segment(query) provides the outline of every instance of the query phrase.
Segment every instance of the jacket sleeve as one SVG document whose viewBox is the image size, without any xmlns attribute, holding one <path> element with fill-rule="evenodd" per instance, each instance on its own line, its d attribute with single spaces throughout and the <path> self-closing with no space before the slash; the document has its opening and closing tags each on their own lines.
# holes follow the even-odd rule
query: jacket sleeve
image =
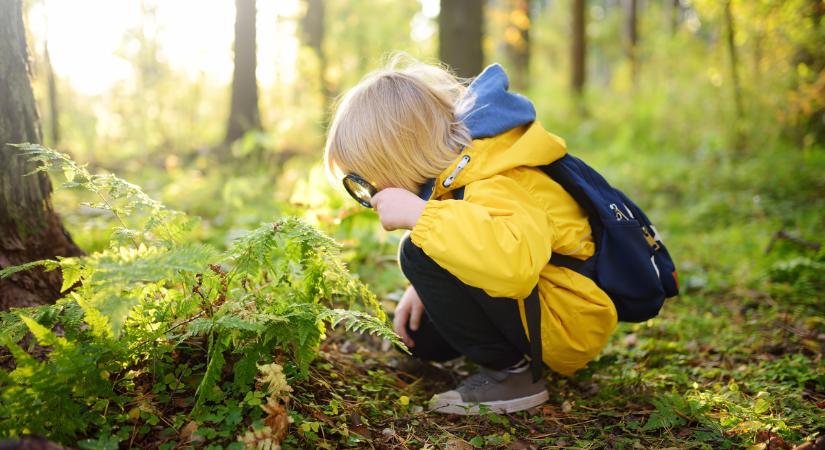
<svg viewBox="0 0 825 450">
<path fill-rule="evenodd" d="M 466 187 L 464 200 L 429 201 L 411 234 L 412 241 L 437 263 L 466 284 L 483 289 L 492 297 L 526 298 L 538 281 L 539 274 L 549 261 L 553 240 L 553 227 L 546 211 L 538 205 L 527 190 L 514 179 L 501 175 L 474 182 Z"/>
</svg>

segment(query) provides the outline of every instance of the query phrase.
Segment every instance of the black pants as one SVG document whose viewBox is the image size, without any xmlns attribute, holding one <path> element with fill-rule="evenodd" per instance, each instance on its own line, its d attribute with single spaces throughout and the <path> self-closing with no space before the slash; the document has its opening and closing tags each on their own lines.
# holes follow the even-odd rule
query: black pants
<svg viewBox="0 0 825 450">
<path fill-rule="evenodd" d="M 414 356 L 431 361 L 445 361 L 463 355 L 479 365 L 497 370 L 507 368 L 520 361 L 530 350 L 530 345 L 520 319 L 517 301 L 511 299 L 491 297 L 481 289 L 466 285 L 436 263 L 411 241 L 408 234 L 400 244 L 399 257 L 401 269 L 416 290 L 426 309 L 417 332 L 407 328 L 408 333 L 416 345 L 410 349 Z"/>
</svg>

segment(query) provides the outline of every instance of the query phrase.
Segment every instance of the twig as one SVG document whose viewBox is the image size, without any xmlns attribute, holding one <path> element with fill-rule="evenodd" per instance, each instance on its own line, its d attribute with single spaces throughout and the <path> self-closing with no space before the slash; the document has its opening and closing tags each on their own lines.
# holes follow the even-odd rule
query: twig
<svg viewBox="0 0 825 450">
<path fill-rule="evenodd" d="M 821 248 L 821 244 L 817 242 L 809 241 L 793 235 L 783 229 L 778 231 L 774 234 L 765 250 L 765 254 L 771 253 L 777 241 L 784 240 L 789 241 L 798 245 L 818 252 Z"/>
<path fill-rule="evenodd" d="M 204 310 L 197 314 L 167 329 L 161 334 L 166 334 L 178 328 L 183 325 L 187 324 L 203 316 L 207 312 Z M 145 339 L 137 344 L 136 347 L 137 348 L 142 346 L 149 342 L 149 339 Z"/>
</svg>

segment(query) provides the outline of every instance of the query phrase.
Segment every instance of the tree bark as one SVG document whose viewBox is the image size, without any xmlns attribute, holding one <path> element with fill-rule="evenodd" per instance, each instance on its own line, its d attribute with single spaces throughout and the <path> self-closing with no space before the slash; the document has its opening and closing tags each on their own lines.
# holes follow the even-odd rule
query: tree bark
<svg viewBox="0 0 825 450">
<path fill-rule="evenodd" d="M 439 16 L 439 56 L 442 62 L 447 63 L 459 77 L 469 78 L 478 75 L 483 68 L 484 59 L 482 44 L 484 28 L 484 0 L 440 0 L 441 10 Z"/>
<path fill-rule="evenodd" d="M 62 225 L 51 204 L 50 197 L 52 186 L 48 175 L 41 172 L 27 176 L 36 166 L 19 156 L 8 143 L 41 142 L 41 132 L 38 114 L 31 86 L 29 57 L 23 20 L 21 0 L 0 0 L 0 269 L 36 260 L 82 254 Z M 37 269 L 19 273 L 7 279 L 0 280 L 0 310 L 16 307 L 50 303 L 59 298 L 62 279 L 59 271 L 47 272 Z"/>
<path fill-rule="evenodd" d="M 44 42 L 44 57 L 48 88 L 48 96 L 50 127 L 49 129 L 51 141 L 50 145 L 54 147 L 58 146 L 60 138 L 59 115 L 56 80 L 50 57 L 48 46 L 48 42 Z"/>
<path fill-rule="evenodd" d="M 571 86 L 575 95 L 580 97 L 583 92 L 586 80 L 586 19 L 585 14 L 586 0 L 573 0 L 572 5 L 572 19 L 571 74 Z"/>
<path fill-rule="evenodd" d="M 638 75 L 638 43 L 639 39 L 638 28 L 638 0 L 625 0 L 626 18 L 626 51 L 630 66 L 631 75 L 631 79 L 634 85 L 636 84 Z"/>
<path fill-rule="evenodd" d="M 258 91 L 256 77 L 256 0 L 236 0 L 235 40 L 234 45 L 234 68 L 230 112 L 225 140 L 225 144 L 230 144 L 242 136 L 248 131 L 261 128 L 258 100 Z"/>
<path fill-rule="evenodd" d="M 531 10 L 531 0 L 508 0 L 508 23 L 505 32 L 505 38 L 507 53 L 512 67 L 511 76 L 513 87 L 518 90 L 523 90 L 529 87 L 530 44 Z"/>
</svg>

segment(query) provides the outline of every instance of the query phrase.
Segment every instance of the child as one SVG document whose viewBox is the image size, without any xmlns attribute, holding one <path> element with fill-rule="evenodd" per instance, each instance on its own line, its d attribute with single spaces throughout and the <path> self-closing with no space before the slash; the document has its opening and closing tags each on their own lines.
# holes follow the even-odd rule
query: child
<svg viewBox="0 0 825 450">
<path fill-rule="evenodd" d="M 587 215 L 561 186 L 536 167 L 551 163 L 566 154 L 563 140 L 545 131 L 536 120 L 534 107 L 527 98 L 508 92 L 508 79 L 500 65 L 489 66 L 467 87 L 443 68 L 413 61 L 402 65 L 397 57 L 387 68 L 370 74 L 344 96 L 337 109 L 326 143 L 325 160 L 330 173 L 356 180 L 360 186 L 350 193 L 367 196 L 363 202 L 374 207 L 385 230 L 411 229 L 399 248 L 400 268 L 411 283 L 395 310 L 394 327 L 416 357 L 440 362 L 464 355 L 482 368 L 454 389 L 432 397 L 431 410 L 459 414 L 478 414 L 480 403 L 495 411 L 514 412 L 537 406 L 549 398 L 544 381 L 530 374 L 531 341 L 525 304 L 535 287 L 538 291 L 540 350 L 536 352 L 550 369 L 567 376 L 586 365 L 604 347 L 617 322 L 616 309 L 608 296 L 587 276 L 547 263 L 554 252 L 584 261 L 595 253 Z"/>
</svg>

